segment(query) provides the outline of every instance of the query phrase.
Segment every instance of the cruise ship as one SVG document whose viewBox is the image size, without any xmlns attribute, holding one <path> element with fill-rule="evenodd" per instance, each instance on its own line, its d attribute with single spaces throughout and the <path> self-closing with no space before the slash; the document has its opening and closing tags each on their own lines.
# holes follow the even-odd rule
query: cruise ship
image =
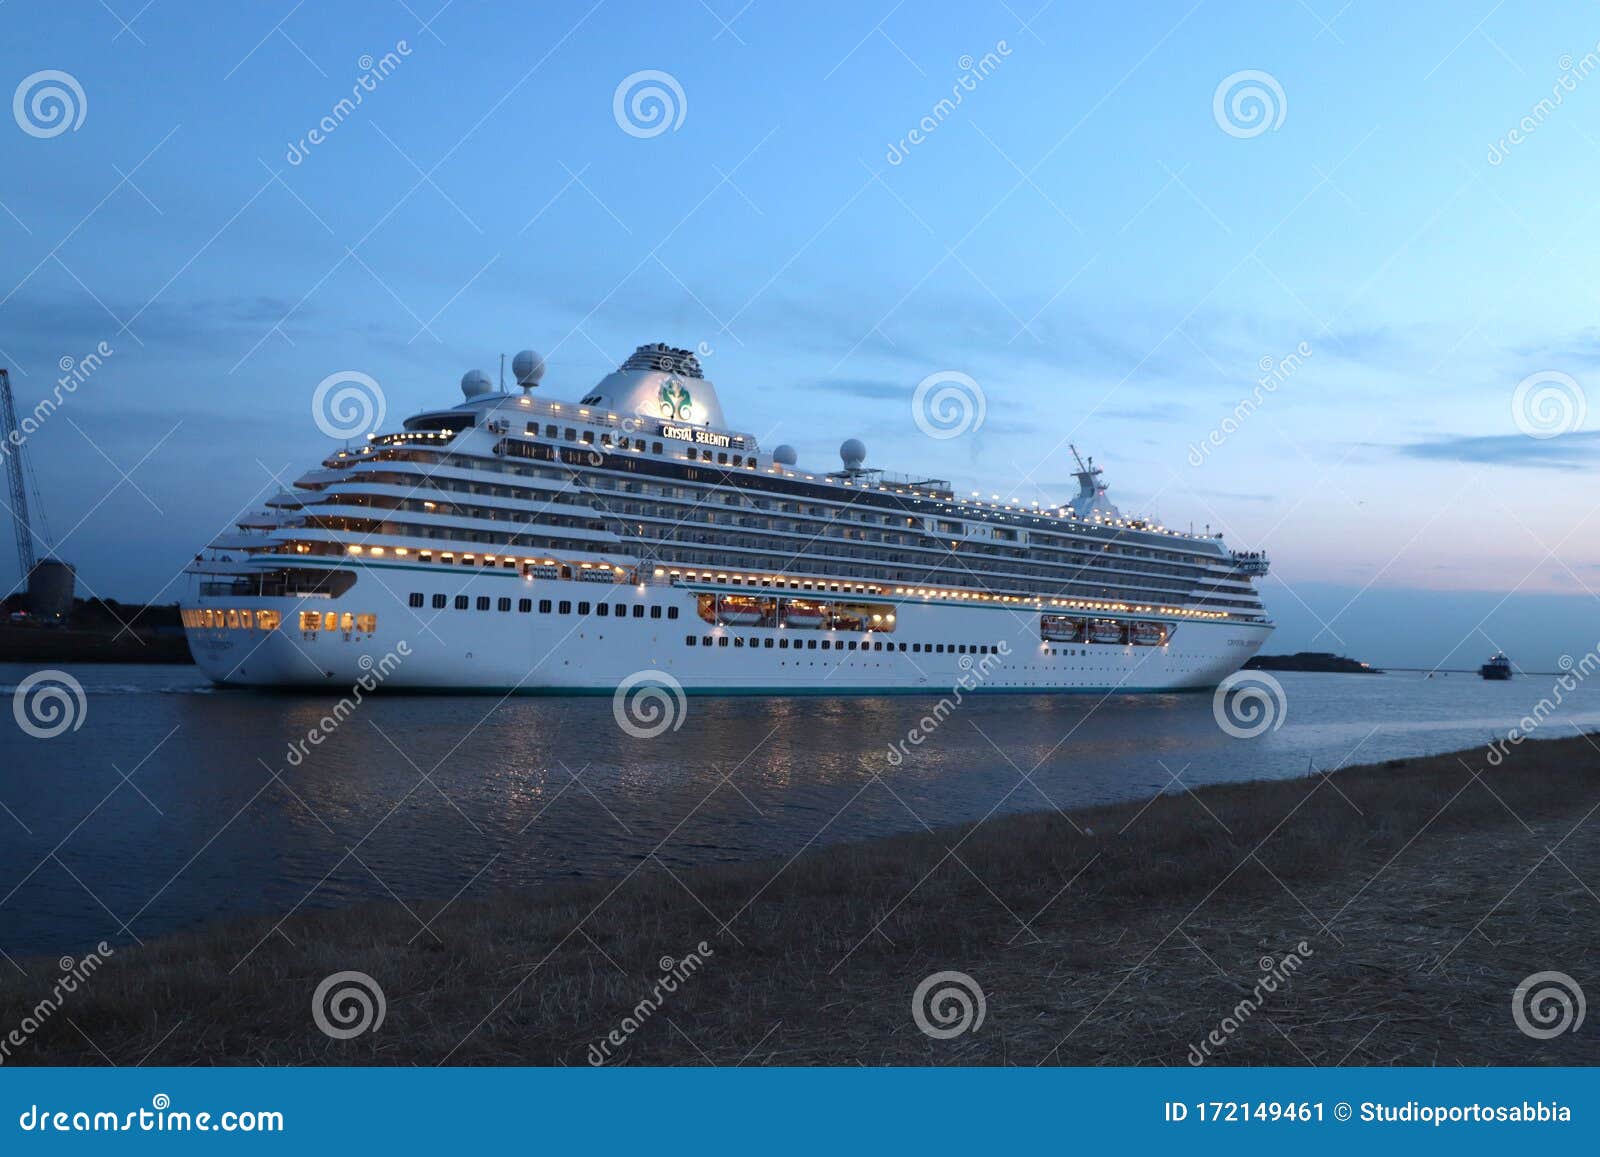
<svg viewBox="0 0 1600 1157">
<path fill-rule="evenodd" d="M 695 694 L 831 694 L 941 691 L 958 685 L 988 692 L 1157 692 L 1214 687 L 1256 652 L 1274 627 L 1253 585 L 1269 568 L 1265 555 L 1119 513 L 1093 460 L 1076 462 L 1077 494 L 1056 506 L 958 496 L 946 480 L 869 468 L 860 441 L 845 440 L 836 469 L 803 468 L 788 445 L 764 450 L 752 435 L 731 428 L 694 352 L 652 343 L 573 401 L 548 398 L 542 358 L 528 350 L 513 358 L 514 389 L 501 389 L 481 370 L 464 376 L 461 403 L 422 412 L 332 454 L 196 556 L 182 618 L 196 661 L 221 685 L 338 687 L 381 680 L 386 689 L 560 694 L 610 692 L 653 676 Z"/>
</svg>

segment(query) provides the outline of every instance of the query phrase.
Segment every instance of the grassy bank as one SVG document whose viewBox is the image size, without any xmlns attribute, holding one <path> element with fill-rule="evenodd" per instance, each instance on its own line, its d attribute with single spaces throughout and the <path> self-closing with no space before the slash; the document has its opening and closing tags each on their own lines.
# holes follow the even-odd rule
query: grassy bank
<svg viewBox="0 0 1600 1157">
<path fill-rule="evenodd" d="M 1512 991 L 1528 974 L 1558 969 L 1600 994 L 1600 792 L 1600 747 L 1584 737 L 1524 744 L 1493 768 L 1482 749 L 1289 781 L 1213 787 L 1138 804 L 1001 818 L 971 826 L 818 851 L 787 861 L 671 873 L 648 860 L 629 879 L 559 886 L 449 904 L 381 904 L 230 925 L 119 951 L 6 1061 L 11 1064 L 585 1063 L 612 1030 L 626 1039 L 608 1050 L 618 1063 L 1184 1064 L 1215 1029 L 1212 1064 L 1600 1064 L 1600 1022 L 1543 1042 L 1524 1035 L 1512 1020 Z M 312 993 L 324 976 L 348 969 L 371 974 L 387 995 L 381 1029 L 334 1041 L 312 1024 Z M 987 997 L 982 1027 L 942 1041 L 918 1030 L 910 1004 L 919 980 L 943 969 L 970 974 Z M 0 982 L 0 1034 L 25 1018 L 59 973 L 56 961 L 31 959 Z M 704 941 L 703 961 L 652 1009 L 663 956 L 681 963 Z M 1263 957 L 1279 969 L 1290 951 L 1301 959 L 1288 980 L 1262 996 Z"/>
</svg>

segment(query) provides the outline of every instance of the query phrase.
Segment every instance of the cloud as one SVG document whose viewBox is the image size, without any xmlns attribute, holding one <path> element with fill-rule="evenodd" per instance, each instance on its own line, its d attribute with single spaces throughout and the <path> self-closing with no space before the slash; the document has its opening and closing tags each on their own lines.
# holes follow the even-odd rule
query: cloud
<svg viewBox="0 0 1600 1157">
<path fill-rule="evenodd" d="M 1600 455 L 1600 431 L 1577 431 L 1548 439 L 1538 439 L 1521 434 L 1484 436 L 1456 436 L 1401 445 L 1395 448 L 1401 455 L 1418 459 L 1561 470 L 1592 469 Z"/>
</svg>

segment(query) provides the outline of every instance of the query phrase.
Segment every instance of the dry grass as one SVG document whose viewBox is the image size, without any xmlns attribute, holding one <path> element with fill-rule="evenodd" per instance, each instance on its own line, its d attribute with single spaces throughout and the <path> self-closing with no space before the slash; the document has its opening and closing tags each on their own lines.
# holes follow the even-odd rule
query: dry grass
<svg viewBox="0 0 1600 1157">
<path fill-rule="evenodd" d="M 1584 737 L 1526 744 L 1493 769 L 1480 750 L 1299 780 L 1211 787 L 1142 804 L 995 819 L 980 825 L 818 851 L 793 861 L 670 873 L 652 861 L 627 880 L 566 885 L 417 909 L 438 940 L 396 904 L 297 914 L 282 922 L 242 922 L 122 951 L 8 1063 L 297 1064 L 584 1064 L 587 1052 L 652 989 L 661 956 L 681 957 L 706 940 L 715 953 L 616 1054 L 620 1063 L 1185 1064 L 1189 1049 L 1220 1023 L 1260 975 L 1257 959 L 1309 944 L 1304 967 L 1215 1054 L 1222 1064 L 1589 1064 L 1600 1062 L 1600 1024 L 1542 1042 L 1523 1036 L 1511 1019 L 1511 991 L 1530 972 L 1560 969 L 1600 992 L 1600 896 L 1600 833 L 1600 749 Z M 388 995 L 382 1029 L 338 1042 L 313 1027 L 310 994 L 325 975 L 350 968 L 372 974 Z M 911 994 L 923 976 L 951 968 L 971 974 L 988 996 L 983 1027 L 946 1042 L 926 1037 L 911 1020 Z M 19 1022 L 56 974 L 53 961 L 26 961 L 30 977 L 0 980 L 0 1032 Z"/>
</svg>

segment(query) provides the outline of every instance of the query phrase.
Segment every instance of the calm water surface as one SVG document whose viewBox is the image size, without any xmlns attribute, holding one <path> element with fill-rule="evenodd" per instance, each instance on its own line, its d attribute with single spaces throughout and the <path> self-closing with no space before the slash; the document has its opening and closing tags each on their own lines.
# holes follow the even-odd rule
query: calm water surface
<svg viewBox="0 0 1600 1157">
<path fill-rule="evenodd" d="M 214 690 L 188 667 L 84 666 L 70 669 L 88 693 L 83 726 L 51 739 L 31 739 L 0 712 L 0 948 L 11 954 L 76 950 L 102 939 L 144 938 L 226 916 L 388 897 L 441 898 L 569 878 L 623 875 L 653 852 L 670 868 L 791 854 L 811 842 L 832 843 L 1015 812 L 1122 800 L 1209 782 L 1303 775 L 1309 769 L 1461 749 L 1503 733 L 1552 689 L 1551 677 L 1488 684 L 1472 677 L 1280 675 L 1288 705 L 1283 727 L 1251 740 L 1229 738 L 1213 719 L 1210 695 L 971 698 L 897 768 L 884 755 L 933 706 L 938 697 L 690 699 L 682 727 L 653 739 L 632 738 L 615 725 L 610 698 L 382 697 L 370 700 L 295 767 L 288 756 L 338 697 Z M 1600 728 L 1600 691 L 1580 687 L 1540 734 L 1553 736 Z M 0 664 L 6 708 L 30 667 Z"/>
</svg>

